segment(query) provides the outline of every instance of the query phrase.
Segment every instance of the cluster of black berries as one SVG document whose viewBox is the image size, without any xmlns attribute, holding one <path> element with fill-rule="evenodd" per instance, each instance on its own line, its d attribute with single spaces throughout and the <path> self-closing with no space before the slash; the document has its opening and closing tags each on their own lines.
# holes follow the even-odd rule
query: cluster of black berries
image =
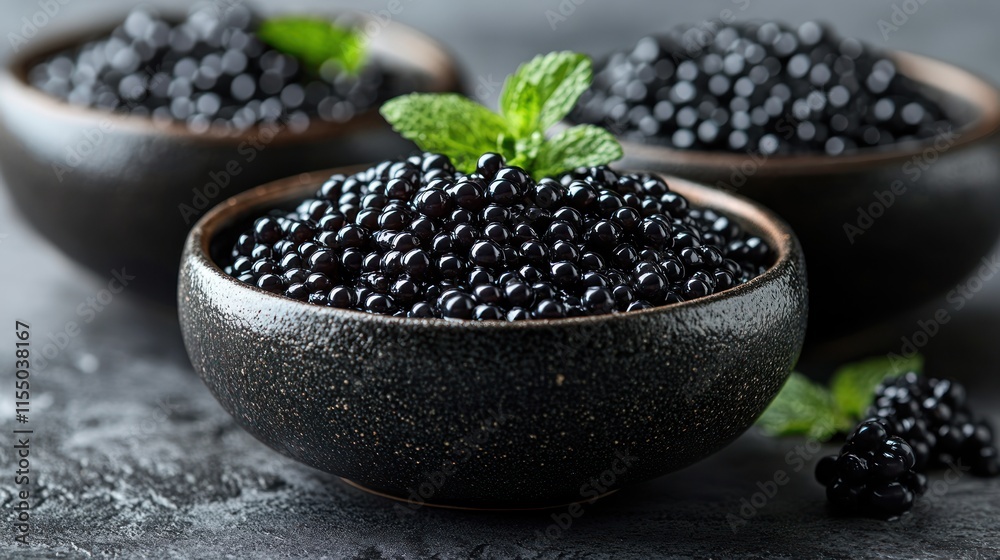
<svg viewBox="0 0 1000 560">
<path fill-rule="evenodd" d="M 816 479 L 827 488 L 828 501 L 839 511 L 850 514 L 860 513 L 877 517 L 893 517 L 904 513 L 912 508 L 916 497 L 923 494 L 928 486 L 926 477 L 915 470 L 916 458 L 910 445 L 900 437 L 890 436 L 884 425 L 877 420 L 868 420 L 859 425 L 850 435 L 846 444 L 839 455 L 825 457 L 817 464 Z"/>
<path fill-rule="evenodd" d="M 244 6 L 213 6 L 194 10 L 185 21 L 176 24 L 137 8 L 111 34 L 54 56 L 30 69 L 29 80 L 34 86 L 71 104 L 120 111 L 153 118 L 157 122 L 185 121 L 193 131 L 202 132 L 212 127 L 237 133 L 259 123 L 282 122 L 293 130 L 305 130 L 313 119 L 342 122 L 392 96 L 418 87 L 419 78 L 400 72 L 387 73 L 374 61 L 356 76 L 346 75 L 330 63 L 316 76 L 302 68 L 297 59 L 269 48 L 253 34 L 257 23 L 252 13 Z"/>
<path fill-rule="evenodd" d="M 816 152 L 837 155 L 860 149 L 932 137 L 948 126 L 942 109 L 922 91 L 913 80 L 899 73 L 893 60 L 867 48 L 855 40 L 838 38 L 831 30 L 816 22 L 807 22 L 795 29 L 775 22 L 727 25 L 712 22 L 699 27 L 678 29 L 666 35 L 643 37 L 631 51 L 612 54 L 598 70 L 591 90 L 582 97 L 571 119 L 603 125 L 626 138 L 683 149 L 761 153 L 765 155 Z"/>
<path fill-rule="evenodd" d="M 903 513 L 913 507 L 914 497 L 926 491 L 926 479 L 922 473 L 934 468 L 953 467 L 968 469 L 976 476 L 991 477 L 1000 475 L 1000 464 L 991 426 L 986 422 L 975 418 L 967 403 L 965 388 L 954 380 L 923 378 L 912 372 L 884 383 L 877 389 L 870 417 L 853 432 L 839 455 L 823 458 L 816 467 L 817 480 L 827 487 L 829 502 L 843 512 L 889 517 Z"/>
<path fill-rule="evenodd" d="M 695 209 L 660 178 L 649 175 L 621 175 L 605 167 L 583 169 L 535 182 L 519 167 L 508 167 L 498 154 L 483 154 L 473 174 L 459 174 L 445 155 L 424 154 L 400 161 L 386 161 L 352 176 L 333 175 L 312 199 L 304 201 L 293 213 L 275 211 L 255 222 L 252 230 L 239 236 L 227 273 L 267 291 L 321 305 L 403 317 L 492 320 L 551 319 L 637 310 L 706 296 L 746 282 L 762 273 L 773 261 L 772 249 L 758 237 L 748 235 L 735 222 L 710 210 Z"/>
<path fill-rule="evenodd" d="M 969 468 L 974 475 L 988 477 L 1000 475 L 1000 463 L 992 429 L 988 422 L 975 417 L 966 400 L 966 391 L 962 385 L 952 380 L 927 378 L 910 373 L 884 384 L 878 388 L 872 415 L 883 420 L 889 433 L 903 438 L 912 446 L 916 456 L 918 470 L 956 466 Z"/>
</svg>

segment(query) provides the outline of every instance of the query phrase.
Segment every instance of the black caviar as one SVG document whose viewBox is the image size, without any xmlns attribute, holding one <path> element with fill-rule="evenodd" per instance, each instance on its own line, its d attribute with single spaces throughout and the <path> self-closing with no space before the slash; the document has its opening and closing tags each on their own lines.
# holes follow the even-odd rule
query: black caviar
<svg viewBox="0 0 1000 560">
<path fill-rule="evenodd" d="M 843 513 L 890 518 L 904 513 L 913 507 L 916 497 L 923 494 L 927 487 L 927 478 L 915 470 L 916 460 L 913 449 L 906 441 L 889 433 L 880 421 L 873 419 L 861 423 L 851 434 L 839 455 L 825 457 L 817 464 L 816 479 L 827 488 L 827 494 L 830 504 L 837 510 Z"/>
<path fill-rule="evenodd" d="M 293 212 L 271 211 L 238 237 L 225 272 L 264 290 L 315 304 L 403 317 L 491 320 L 552 319 L 638 310 L 703 297 L 742 284 L 763 273 L 774 260 L 773 250 L 760 238 L 747 234 L 737 223 L 713 211 L 694 208 L 657 176 L 638 174 L 620 174 L 606 167 L 586 168 L 536 182 L 520 168 L 507 166 L 499 154 L 483 154 L 476 172 L 468 175 L 457 172 L 447 156 L 427 153 L 399 161 L 386 161 L 354 175 L 335 175 Z"/>
<path fill-rule="evenodd" d="M 210 6 L 194 10 L 183 22 L 175 23 L 141 8 L 130 13 L 124 22 L 107 35 L 55 55 L 29 69 L 30 84 L 71 104 L 117 111 L 151 118 L 158 123 L 185 122 L 196 133 L 213 128 L 235 132 L 246 130 L 256 124 L 280 122 L 297 131 L 305 130 L 313 120 L 344 122 L 398 94 L 420 89 L 421 76 L 399 70 L 388 71 L 373 59 L 355 77 L 339 71 L 334 64 L 325 65 L 317 74 L 304 69 L 296 58 L 270 48 L 253 33 L 259 21 L 245 6 Z"/>
<path fill-rule="evenodd" d="M 777 22 L 724 24 L 710 21 L 703 26 L 680 28 L 664 35 L 643 37 L 630 51 L 611 54 L 597 70 L 592 88 L 582 96 L 571 120 L 603 125 L 625 138 L 681 149 L 761 153 L 765 155 L 816 152 L 834 155 L 932 137 L 950 128 L 943 110 L 914 81 L 901 73 L 891 58 L 852 39 L 842 39 L 825 25 L 808 21 L 796 29 Z"/>
</svg>

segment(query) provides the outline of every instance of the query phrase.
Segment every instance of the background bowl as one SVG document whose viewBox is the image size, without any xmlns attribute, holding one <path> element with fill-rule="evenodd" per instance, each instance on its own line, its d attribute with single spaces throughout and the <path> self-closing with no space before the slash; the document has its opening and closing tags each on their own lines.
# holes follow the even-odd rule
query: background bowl
<svg viewBox="0 0 1000 560">
<path fill-rule="evenodd" d="M 30 50 L 13 59 L 0 73 L 0 166 L 17 208 L 36 229 L 70 257 L 102 275 L 124 267 L 135 277 L 135 290 L 172 303 L 176 290 L 177 268 L 185 237 L 193 223 L 217 202 L 246 189 L 294 173 L 325 168 L 329 165 L 381 160 L 415 148 L 395 134 L 374 108 L 345 123 L 314 122 L 305 132 L 296 133 L 284 128 L 257 126 L 237 136 L 214 130 L 201 134 L 191 133 L 183 123 L 157 127 L 151 119 L 71 106 L 32 87 L 27 81 L 28 70 L 39 60 L 101 34 L 107 28 Z M 389 68 L 419 73 L 425 91 L 460 91 L 458 72 L 451 58 L 436 42 L 410 28 L 394 22 L 386 24 L 372 40 L 372 54 Z"/>
<path fill-rule="evenodd" d="M 809 343 L 839 337 L 916 307 L 954 287 L 988 253 L 1000 234 L 1000 95 L 994 87 L 966 71 L 940 61 L 907 53 L 892 53 L 900 71 L 921 83 L 942 103 L 950 118 L 958 123 L 953 136 L 903 145 L 888 151 L 869 151 L 838 157 L 819 155 L 762 157 L 758 155 L 678 150 L 623 140 L 626 154 L 621 167 L 655 170 L 742 194 L 775 211 L 789 223 L 800 239 L 809 265 L 810 308 Z"/>
<path fill-rule="evenodd" d="M 443 505 L 488 508 L 521 508 L 550 506 L 588 499 L 625 485 L 680 469 L 715 452 L 747 429 L 779 390 L 798 357 L 804 335 L 808 301 L 804 265 L 798 242 L 783 221 L 748 201 L 673 178 L 669 184 L 696 204 L 721 211 L 774 246 L 779 259 L 765 274 L 740 287 L 694 301 L 626 314 L 513 323 L 401 319 L 311 305 L 264 292 L 223 274 L 212 255 L 227 255 L 233 239 L 255 216 L 273 207 L 292 207 L 315 190 L 332 172 L 301 175 L 256 189 L 223 202 L 194 227 L 185 245 L 178 296 L 182 332 L 192 363 L 221 404 L 252 435 L 283 454 L 382 494 Z"/>
</svg>

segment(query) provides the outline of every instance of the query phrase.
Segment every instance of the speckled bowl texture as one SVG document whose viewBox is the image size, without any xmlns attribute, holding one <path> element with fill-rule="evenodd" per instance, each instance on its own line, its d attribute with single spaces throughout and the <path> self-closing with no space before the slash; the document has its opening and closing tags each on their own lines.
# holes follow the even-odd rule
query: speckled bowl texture
<svg viewBox="0 0 1000 560">
<path fill-rule="evenodd" d="M 808 345 L 849 335 L 867 326 L 879 324 L 947 292 L 978 266 L 1000 235 L 1000 91 L 983 79 L 945 62 L 897 51 L 891 55 L 900 70 L 927 88 L 928 94 L 939 100 L 954 124 L 954 129 L 922 142 L 834 157 L 819 155 L 771 156 L 682 150 L 624 141 L 623 168 L 651 169 L 741 194 L 770 208 L 789 223 L 802 242 L 809 268 L 811 308 Z M 896 337 L 872 345 L 899 344 Z"/>
<path fill-rule="evenodd" d="M 53 43 L 40 38 L 0 68 L 0 168 L 14 205 L 34 228 L 68 256 L 103 277 L 123 267 L 135 278 L 128 291 L 173 304 L 176 289 L 177 265 L 187 233 L 200 216 L 225 198 L 290 174 L 389 158 L 413 149 L 413 145 L 396 134 L 373 107 L 344 123 L 314 121 L 304 133 L 262 124 L 235 135 L 214 129 L 202 134 L 192 133 L 183 122 L 159 126 L 149 118 L 73 106 L 44 93 L 27 83 L 28 72 L 34 63 L 102 32 L 83 32 L 53 36 Z M 456 63 L 438 43 L 406 26 L 394 22 L 387 24 L 371 42 L 373 56 L 394 71 L 420 76 L 421 89 L 436 92 L 461 90 Z"/>
<path fill-rule="evenodd" d="M 331 172 L 304 175 L 264 186 L 224 202 L 199 222 L 188 237 L 181 266 L 178 300 L 183 337 L 194 367 L 221 404 L 252 435 L 283 454 L 372 490 L 415 503 L 478 508 L 534 508 L 589 500 L 620 487 L 681 469 L 715 452 L 745 431 L 777 393 L 798 358 L 805 332 L 807 297 L 803 257 L 797 241 L 786 225 L 769 212 L 742 199 L 671 178 L 668 184 L 696 204 L 726 213 L 777 249 L 778 260 L 765 274 L 740 287 L 699 300 L 625 314 L 512 323 L 393 318 L 312 305 L 270 294 L 226 276 L 212 257 L 225 254 L 235 231 L 260 211 L 292 205 L 312 193 Z"/>
</svg>

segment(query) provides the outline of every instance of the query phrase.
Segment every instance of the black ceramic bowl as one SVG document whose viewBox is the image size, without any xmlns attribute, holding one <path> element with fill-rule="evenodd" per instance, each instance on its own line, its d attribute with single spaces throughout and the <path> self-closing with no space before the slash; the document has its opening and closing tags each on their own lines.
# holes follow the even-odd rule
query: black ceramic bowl
<svg viewBox="0 0 1000 560">
<path fill-rule="evenodd" d="M 915 79 L 940 101 L 955 126 L 954 136 L 837 157 L 819 155 L 766 157 L 720 152 L 686 151 L 623 140 L 626 155 L 621 167 L 652 169 L 742 194 L 775 211 L 791 225 L 801 241 L 809 265 L 810 307 L 810 343 L 845 335 L 915 307 L 954 287 L 988 253 L 1000 234 L 1000 94 L 994 87 L 966 71 L 940 61 L 898 51 L 892 55 L 902 73 Z"/>
<path fill-rule="evenodd" d="M 316 121 L 303 133 L 261 125 L 237 136 L 214 130 L 198 135 L 180 123 L 157 127 L 151 119 L 71 106 L 30 86 L 26 75 L 35 62 L 100 34 L 101 29 L 43 45 L 40 39 L 0 71 L 0 166 L 16 206 L 36 229 L 70 257 L 104 276 L 125 266 L 136 279 L 130 289 L 172 302 L 176 289 L 177 267 L 186 234 L 199 216 L 226 197 L 292 173 L 321 169 L 330 165 L 381 160 L 414 148 L 395 134 L 374 108 L 343 124 Z M 447 53 L 436 42 L 401 24 L 389 23 L 373 38 L 371 46 L 374 56 L 392 70 L 416 73 L 426 91 L 459 91 L 457 68 Z"/>
<path fill-rule="evenodd" d="M 267 208 L 291 207 L 312 193 L 332 172 L 303 175 L 264 186 L 228 200 L 206 215 L 189 234 L 182 262 L 178 298 L 183 338 L 194 366 L 224 408 L 251 434 L 281 453 L 382 494 L 440 505 L 486 508 L 531 508 L 576 502 L 685 467 L 720 449 L 748 428 L 779 390 L 797 359 L 805 332 L 807 293 L 802 255 L 792 231 L 771 213 L 747 201 L 676 179 L 669 184 L 697 205 L 720 210 L 775 247 L 778 261 L 763 275 L 746 284 L 703 299 L 642 311 L 594 317 L 518 322 L 455 322 L 433 319 L 403 319 L 321 307 L 266 293 L 226 275 L 212 256 L 225 255 L 239 230 Z"/>
</svg>

